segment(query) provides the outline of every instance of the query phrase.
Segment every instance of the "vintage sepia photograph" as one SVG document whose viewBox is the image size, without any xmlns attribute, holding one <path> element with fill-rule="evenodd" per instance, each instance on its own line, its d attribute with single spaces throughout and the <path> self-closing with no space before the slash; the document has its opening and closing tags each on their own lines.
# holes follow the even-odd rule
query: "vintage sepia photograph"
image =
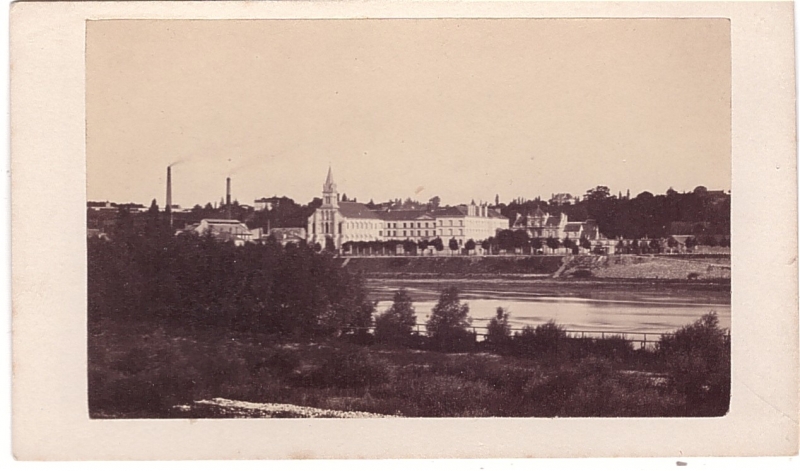
<svg viewBox="0 0 800 471">
<path fill-rule="evenodd" d="M 508 460 L 584 458 L 617 470 L 620 457 L 693 465 L 705 457 L 797 455 L 798 445 L 797 149 L 793 6 L 791 2 L 366 2 L 16 2 L 10 7 L 10 76 L 13 455 L 16 460 L 283 460 L 290 467 L 307 460 L 469 459 L 475 470 Z"/>
<path fill-rule="evenodd" d="M 102 20 L 86 22 L 86 173 L 88 409 L 92 419 L 171 418 L 563 417 L 721 417 L 728 413 L 731 395 L 731 171 L 731 25 L 726 18 L 594 19 L 460 19 L 190 20 Z"/>
</svg>

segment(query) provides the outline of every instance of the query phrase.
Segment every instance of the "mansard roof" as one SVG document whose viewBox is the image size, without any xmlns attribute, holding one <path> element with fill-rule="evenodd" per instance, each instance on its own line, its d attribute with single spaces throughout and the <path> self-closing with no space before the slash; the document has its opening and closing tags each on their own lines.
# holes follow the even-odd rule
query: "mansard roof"
<svg viewBox="0 0 800 471">
<path fill-rule="evenodd" d="M 354 202 L 338 202 L 339 212 L 343 217 L 354 219 L 375 219 L 388 221 L 419 220 L 433 220 L 438 217 L 466 217 L 467 213 L 466 208 L 452 207 L 437 209 L 432 211 L 424 210 L 371 210 L 365 204 Z M 488 209 L 487 213 L 487 217 L 491 218 L 508 219 L 499 212 L 493 209 Z"/>
<path fill-rule="evenodd" d="M 458 207 L 448 207 L 446 208 L 437 209 L 432 212 L 434 217 L 466 217 L 466 210 Z"/>
<path fill-rule="evenodd" d="M 552 216 L 548 217 L 545 223 L 545 226 L 558 226 L 560 223 L 561 219 L 560 215 L 558 216 Z"/>
<path fill-rule="evenodd" d="M 583 223 L 577 222 L 566 223 L 564 230 L 566 232 L 576 232 L 581 231 L 583 227 Z"/>
<path fill-rule="evenodd" d="M 487 212 L 488 217 L 493 218 L 498 218 L 507 219 L 506 217 L 502 215 L 503 214 L 498 211 L 490 208 Z"/>
<path fill-rule="evenodd" d="M 375 219 L 379 220 L 382 218 L 374 211 L 369 209 L 365 204 L 354 202 L 338 202 L 339 212 L 343 217 L 355 219 Z"/>
<path fill-rule="evenodd" d="M 426 219 L 433 219 L 433 216 L 426 210 L 386 210 L 382 211 L 376 212 L 379 216 L 381 218 L 388 221 L 409 220 Z"/>
</svg>

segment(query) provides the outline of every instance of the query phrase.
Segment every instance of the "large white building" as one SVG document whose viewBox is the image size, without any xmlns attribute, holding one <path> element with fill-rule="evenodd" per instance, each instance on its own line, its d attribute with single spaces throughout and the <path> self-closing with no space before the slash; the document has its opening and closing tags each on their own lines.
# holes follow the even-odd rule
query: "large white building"
<svg viewBox="0 0 800 471">
<path fill-rule="evenodd" d="M 478 242 L 495 236 L 498 231 L 509 227 L 508 219 L 485 204 L 471 204 L 433 210 L 371 210 L 365 204 L 339 200 L 339 195 L 330 167 L 323 188 L 323 204 L 308 218 L 307 235 L 310 244 L 318 243 L 324 247 L 329 239 L 337 249 L 348 242 L 395 240 L 432 240 L 440 237 L 446 245 L 450 239 L 455 238 L 461 246 L 470 239 Z"/>
</svg>

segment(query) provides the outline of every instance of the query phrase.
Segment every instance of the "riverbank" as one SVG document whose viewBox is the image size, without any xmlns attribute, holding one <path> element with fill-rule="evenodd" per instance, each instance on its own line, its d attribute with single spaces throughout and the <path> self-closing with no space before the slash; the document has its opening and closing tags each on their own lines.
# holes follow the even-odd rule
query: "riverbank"
<svg viewBox="0 0 800 471">
<path fill-rule="evenodd" d="M 699 256 L 683 255 L 679 256 L 657 255 L 612 255 L 608 256 L 586 255 L 488 256 L 408 257 L 356 257 L 344 258 L 343 266 L 348 270 L 362 273 L 366 278 L 399 279 L 486 279 L 535 280 L 553 279 L 582 281 L 599 280 L 614 283 L 668 282 L 683 283 L 730 284 L 731 270 L 729 256 L 703 254 Z"/>
</svg>

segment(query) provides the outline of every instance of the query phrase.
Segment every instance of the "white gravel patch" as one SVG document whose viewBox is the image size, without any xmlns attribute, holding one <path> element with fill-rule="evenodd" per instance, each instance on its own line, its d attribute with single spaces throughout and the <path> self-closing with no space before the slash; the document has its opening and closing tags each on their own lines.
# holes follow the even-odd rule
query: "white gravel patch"
<svg viewBox="0 0 800 471">
<path fill-rule="evenodd" d="M 209 400 L 197 400 L 194 404 L 218 407 L 231 415 L 246 417 L 269 417 L 285 415 L 296 416 L 302 418 L 387 418 L 396 416 L 387 415 L 356 411 L 344 411 L 324 409 L 287 404 L 273 403 L 257 403 L 217 398 Z"/>
</svg>

